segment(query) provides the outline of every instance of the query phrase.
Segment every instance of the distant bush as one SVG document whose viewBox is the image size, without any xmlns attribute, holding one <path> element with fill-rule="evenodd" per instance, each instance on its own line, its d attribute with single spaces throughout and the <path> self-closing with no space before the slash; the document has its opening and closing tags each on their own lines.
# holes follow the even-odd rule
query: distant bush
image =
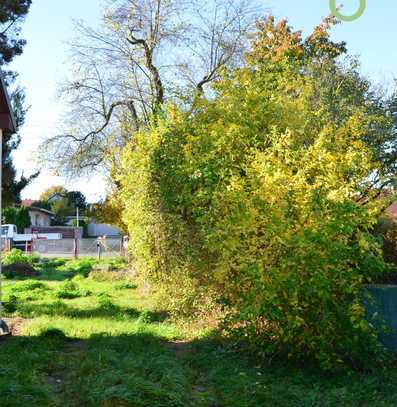
<svg viewBox="0 0 397 407">
<path fill-rule="evenodd" d="M 94 266 L 97 262 L 97 260 L 93 258 L 81 258 L 83 259 L 78 259 L 69 261 L 67 262 L 62 266 L 58 267 L 58 270 L 62 271 L 69 272 L 72 274 L 80 274 L 86 277 L 87 277 Z"/>
<path fill-rule="evenodd" d="M 113 257 L 115 258 L 110 258 L 102 260 L 101 263 L 105 264 L 109 264 L 111 270 L 120 270 L 125 269 L 128 265 L 128 263 L 126 259 L 122 257 Z"/>
<path fill-rule="evenodd" d="M 48 267 L 57 268 L 66 264 L 67 262 L 67 260 L 63 258 L 43 258 L 42 261 L 43 264 Z"/>
<path fill-rule="evenodd" d="M 82 276 L 84 275 L 78 274 L 76 275 L 72 278 L 72 281 L 77 282 L 79 282 L 85 280 L 86 277 Z"/>
<path fill-rule="evenodd" d="M 55 297 L 62 299 L 73 299 L 81 297 L 86 297 L 92 295 L 91 291 L 87 290 L 80 289 L 77 283 L 69 280 L 62 284 L 59 288 L 55 293 Z"/>
<path fill-rule="evenodd" d="M 21 282 L 17 282 L 11 286 L 10 291 L 10 296 L 8 302 L 12 302 L 12 298 L 15 297 L 24 301 L 34 301 L 39 300 L 47 296 L 49 291 L 52 289 L 46 284 L 42 282 L 33 280 L 28 280 Z M 10 305 L 11 307 L 14 305 Z"/>
<path fill-rule="evenodd" d="M 29 209 L 24 207 L 19 208 L 15 207 L 8 207 L 3 210 L 3 220 L 4 224 L 15 224 L 19 233 L 24 233 L 25 228 L 31 227 L 31 219 L 29 213 Z"/>
<path fill-rule="evenodd" d="M 137 285 L 132 283 L 126 282 L 122 283 L 121 283 L 116 286 L 115 289 L 119 290 L 132 289 L 136 289 L 137 287 Z"/>
<path fill-rule="evenodd" d="M 22 264 L 33 265 L 39 262 L 40 260 L 40 256 L 36 254 L 26 254 L 22 251 L 18 249 L 12 249 L 12 250 L 8 252 L 4 255 L 2 259 L 2 263 L 5 265 L 18 264 Z"/>
<path fill-rule="evenodd" d="M 98 301 L 98 307 L 102 310 L 110 314 L 112 314 L 116 315 L 119 311 L 118 307 L 113 303 L 111 298 L 108 294 L 104 293 L 102 293 L 102 294 L 98 296 L 97 303 Z"/>
<path fill-rule="evenodd" d="M 14 295 L 10 295 L 8 299 L 8 301 L 3 301 L 2 305 L 6 313 L 11 314 L 15 312 L 17 310 L 19 299 L 18 297 Z"/>
<path fill-rule="evenodd" d="M 50 290 L 49 286 L 43 282 L 31 280 L 32 281 L 27 281 L 16 283 L 12 286 L 10 290 L 13 292 L 30 292 L 36 290 L 46 290 L 44 291 Z"/>
</svg>

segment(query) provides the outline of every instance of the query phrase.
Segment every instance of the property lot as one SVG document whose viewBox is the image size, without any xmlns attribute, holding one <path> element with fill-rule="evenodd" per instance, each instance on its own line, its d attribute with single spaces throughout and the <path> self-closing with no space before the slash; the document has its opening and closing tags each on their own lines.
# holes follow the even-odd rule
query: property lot
<svg viewBox="0 0 397 407">
<path fill-rule="evenodd" d="M 0 358 L 0 406 L 5 407 L 36 406 L 144 406 L 165 407 L 206 406 L 210 407 L 273 406 L 397 406 L 397 369 L 392 368 L 368 373 L 353 372 L 328 375 L 307 367 L 292 366 L 285 363 L 253 360 L 207 328 L 199 328 L 171 318 L 164 310 L 157 309 L 149 295 L 127 274 L 119 271 L 126 266 L 121 259 L 106 260 L 110 272 L 91 271 L 96 261 L 92 259 L 69 261 L 56 259 L 38 262 L 35 266 L 41 274 L 33 279 L 8 279 L 4 281 L 5 311 L 15 336 L 2 339 Z"/>
</svg>

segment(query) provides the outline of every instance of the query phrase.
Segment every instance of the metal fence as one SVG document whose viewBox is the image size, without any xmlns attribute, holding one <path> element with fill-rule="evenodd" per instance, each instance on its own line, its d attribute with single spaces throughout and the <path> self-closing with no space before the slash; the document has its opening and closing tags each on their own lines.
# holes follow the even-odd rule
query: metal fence
<svg viewBox="0 0 397 407">
<path fill-rule="evenodd" d="M 40 254 L 46 257 L 62 257 L 66 258 L 71 257 L 95 257 L 99 255 L 102 257 L 113 257 L 123 255 L 123 243 L 122 238 L 109 238 L 98 241 L 98 239 L 90 238 L 86 238 L 82 239 L 71 239 L 49 240 L 34 240 L 32 246 L 32 251 Z"/>
</svg>

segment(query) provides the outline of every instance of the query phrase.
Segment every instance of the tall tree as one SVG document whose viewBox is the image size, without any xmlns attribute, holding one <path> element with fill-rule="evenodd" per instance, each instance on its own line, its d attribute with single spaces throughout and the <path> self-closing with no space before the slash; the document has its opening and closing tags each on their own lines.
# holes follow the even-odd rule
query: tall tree
<svg viewBox="0 0 397 407">
<path fill-rule="evenodd" d="M 76 208 L 80 208 L 78 209 L 82 210 L 86 209 L 87 205 L 86 197 L 85 196 L 82 192 L 78 191 L 70 191 L 67 193 L 67 197 L 69 201 L 71 207 Z"/>
<path fill-rule="evenodd" d="M 85 210 L 87 206 L 86 196 L 81 191 L 69 191 L 64 187 L 59 185 L 55 185 L 44 191 L 40 196 L 40 201 L 33 206 L 38 206 L 52 211 L 55 215 L 55 223 L 58 225 L 63 225 L 66 220 L 66 216 L 72 216 L 76 214 L 77 207 L 81 211 Z"/>
<path fill-rule="evenodd" d="M 66 188 L 60 185 L 55 185 L 48 188 L 40 194 L 40 201 L 47 201 L 49 200 L 56 195 L 59 195 L 59 197 L 66 197 L 68 192 Z"/>
<path fill-rule="evenodd" d="M 27 42 L 19 37 L 20 31 L 20 24 L 28 12 L 31 4 L 31 0 L 3 0 L 0 5 L 0 64 L 3 65 L 12 61 L 15 56 L 21 54 L 26 43 Z"/>
<path fill-rule="evenodd" d="M 50 160 L 57 169 L 79 172 L 119 162 L 117 155 L 117 147 L 123 147 L 133 136 L 136 131 L 155 122 L 168 101 L 176 99 L 187 106 L 198 96 L 204 93 L 210 83 L 217 79 L 222 69 L 240 64 L 242 54 L 247 46 L 246 34 L 254 27 L 257 14 L 261 8 L 259 0 L 205 0 L 199 3 L 187 0 L 118 0 L 109 2 L 104 14 L 102 27 L 96 31 L 80 22 L 75 26 L 79 37 L 71 43 L 71 57 L 73 68 L 70 79 L 61 87 L 61 95 L 69 104 L 65 131 L 51 140 L 43 148 L 46 164 Z"/>
<path fill-rule="evenodd" d="M 31 227 L 31 219 L 29 213 L 29 209 L 24 207 L 19 208 L 15 207 L 4 208 L 3 215 L 3 220 L 4 224 L 11 224 L 16 225 L 18 233 L 24 233 L 25 228 Z"/>
<path fill-rule="evenodd" d="M 17 56 L 21 54 L 26 43 L 24 39 L 20 38 L 21 24 L 28 12 L 31 4 L 31 0 L 4 0 L 0 2 L 0 68 L 4 68 Z M 12 153 L 19 145 L 21 140 L 19 134 L 13 135 L 5 133 L 3 139 L 2 153 L 3 161 L 3 173 L 2 198 L 5 206 L 11 205 L 19 202 L 21 192 L 37 174 L 27 178 L 23 176 L 18 180 L 15 168 L 12 161 Z M 18 129 L 23 125 L 26 111 L 25 107 L 25 95 L 23 90 L 15 84 L 17 76 L 16 72 L 6 71 L 5 78 L 7 85 L 12 88 L 11 98 Z"/>
</svg>

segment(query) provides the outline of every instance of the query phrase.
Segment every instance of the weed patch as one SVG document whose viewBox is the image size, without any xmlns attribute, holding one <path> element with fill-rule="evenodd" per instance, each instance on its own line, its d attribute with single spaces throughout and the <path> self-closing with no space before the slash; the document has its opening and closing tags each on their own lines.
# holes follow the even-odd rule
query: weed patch
<svg viewBox="0 0 397 407">
<path fill-rule="evenodd" d="M 29 292 L 37 290 L 42 290 L 47 291 L 51 289 L 44 283 L 40 281 L 30 280 L 25 281 L 16 283 L 11 287 L 10 291 L 13 292 L 19 292 L 17 293 L 25 292 Z"/>
<path fill-rule="evenodd" d="M 134 281 L 99 281 L 66 271 L 67 262 L 54 269 L 44 268 L 39 280 L 4 281 L 5 313 L 11 317 L 10 321 L 22 321 L 18 335 L 2 342 L 0 356 L 0 405 L 6 407 L 32 406 L 37 407 L 124 406 L 153 407 L 253 407 L 260 406 L 291 407 L 317 406 L 337 407 L 396 407 L 397 401 L 397 370 L 394 366 L 364 374 L 325 375 L 306 366 L 295 366 L 286 361 L 279 363 L 249 358 L 225 339 L 205 335 L 204 328 L 189 331 L 189 336 L 175 326 L 166 311 L 156 310 L 151 296 L 144 296 L 142 290 L 134 290 Z M 58 299 L 58 292 L 80 293 L 88 291 L 92 294 Z"/>
<path fill-rule="evenodd" d="M 91 295 L 92 293 L 90 290 L 80 289 L 76 282 L 72 281 L 65 281 L 55 293 L 55 297 L 63 299 L 73 299 L 81 297 L 86 297 Z"/>
<path fill-rule="evenodd" d="M 122 290 L 133 289 L 137 289 L 137 285 L 132 283 L 126 282 L 118 284 L 115 287 L 116 290 Z"/>
<path fill-rule="evenodd" d="M 95 281 L 101 282 L 105 282 L 107 281 L 111 282 L 118 281 L 128 281 L 131 277 L 128 273 L 120 271 L 105 271 L 95 270 L 91 272 L 90 271 L 89 278 Z"/>
</svg>

